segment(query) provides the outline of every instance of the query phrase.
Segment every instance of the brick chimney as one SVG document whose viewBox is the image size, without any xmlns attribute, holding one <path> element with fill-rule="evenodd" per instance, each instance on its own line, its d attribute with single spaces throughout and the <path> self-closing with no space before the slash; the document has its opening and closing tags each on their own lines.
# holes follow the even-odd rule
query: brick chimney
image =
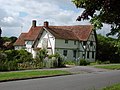
<svg viewBox="0 0 120 90">
<path fill-rule="evenodd" d="M 48 27 L 49 26 L 49 22 L 45 21 L 44 23 L 44 27 Z"/>
<path fill-rule="evenodd" d="M 36 27 L 36 20 L 33 20 L 32 23 L 32 27 Z"/>
</svg>

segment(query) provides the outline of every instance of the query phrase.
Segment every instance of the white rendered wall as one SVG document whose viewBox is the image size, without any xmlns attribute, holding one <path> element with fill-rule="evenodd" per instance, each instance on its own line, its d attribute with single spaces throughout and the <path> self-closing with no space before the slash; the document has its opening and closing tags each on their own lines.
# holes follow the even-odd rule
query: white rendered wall
<svg viewBox="0 0 120 90">
<path fill-rule="evenodd" d="M 37 48 L 43 48 L 43 45 L 42 44 L 44 42 L 44 39 L 47 39 L 47 47 L 48 49 L 52 49 L 48 51 L 51 51 L 52 54 L 54 54 L 55 51 L 55 39 L 54 36 L 52 36 L 48 31 L 44 30 L 43 34 L 42 35 L 39 41 L 38 42 Z M 50 52 L 49 53 L 50 53 Z"/>
</svg>

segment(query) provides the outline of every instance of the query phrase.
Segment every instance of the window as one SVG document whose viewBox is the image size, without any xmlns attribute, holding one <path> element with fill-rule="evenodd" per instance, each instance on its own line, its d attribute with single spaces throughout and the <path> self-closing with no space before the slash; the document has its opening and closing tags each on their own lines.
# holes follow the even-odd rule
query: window
<svg viewBox="0 0 120 90">
<path fill-rule="evenodd" d="M 73 57 L 76 58 L 76 52 L 78 51 L 74 50 L 73 51 Z"/>
<path fill-rule="evenodd" d="M 83 58 L 85 58 L 85 54 L 83 54 Z"/>
<path fill-rule="evenodd" d="M 94 55 L 94 50 L 92 53 L 92 58 L 96 57 Z"/>
<path fill-rule="evenodd" d="M 67 56 L 67 50 L 63 50 L 63 55 L 66 56 Z"/>
<path fill-rule="evenodd" d="M 83 42 L 84 47 L 87 43 L 87 41 L 83 41 Z"/>
<path fill-rule="evenodd" d="M 89 50 L 87 53 L 87 58 L 89 58 Z"/>
<path fill-rule="evenodd" d="M 93 46 L 93 41 L 90 41 L 90 46 Z"/>
<path fill-rule="evenodd" d="M 66 45 L 68 42 L 68 40 L 65 40 Z"/>
<path fill-rule="evenodd" d="M 76 41 L 74 41 L 74 45 L 76 45 Z"/>
</svg>

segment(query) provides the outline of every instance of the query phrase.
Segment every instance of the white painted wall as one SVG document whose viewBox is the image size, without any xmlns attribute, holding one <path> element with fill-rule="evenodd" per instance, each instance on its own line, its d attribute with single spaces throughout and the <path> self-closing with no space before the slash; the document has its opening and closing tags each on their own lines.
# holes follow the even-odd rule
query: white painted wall
<svg viewBox="0 0 120 90">
<path fill-rule="evenodd" d="M 43 44 L 42 44 L 46 38 L 47 40 L 47 46 L 48 50 L 50 47 L 51 49 L 50 51 L 49 49 L 49 54 L 51 50 L 51 55 L 52 54 L 56 53 L 55 52 L 55 40 L 54 36 L 51 36 L 53 35 L 49 32 L 45 30 L 44 30 L 42 35 L 39 41 L 38 42 L 37 48 L 43 48 Z"/>
</svg>

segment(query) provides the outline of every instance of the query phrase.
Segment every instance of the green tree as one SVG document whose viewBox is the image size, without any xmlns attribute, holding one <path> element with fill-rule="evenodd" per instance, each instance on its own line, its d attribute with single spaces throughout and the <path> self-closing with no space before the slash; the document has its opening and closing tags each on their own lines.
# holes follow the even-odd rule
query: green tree
<svg viewBox="0 0 120 90">
<path fill-rule="evenodd" d="M 14 43 L 17 39 L 17 37 L 13 36 L 9 38 L 12 43 Z"/>
<path fill-rule="evenodd" d="M 101 29 L 101 28 L 103 25 L 103 23 L 110 24 L 111 26 L 111 32 L 107 35 L 116 35 L 116 33 L 119 39 L 120 37 L 120 0 L 72 0 L 72 1 L 76 6 L 78 8 L 84 8 L 84 10 L 81 15 L 76 19 L 79 21 L 81 21 L 81 19 L 86 20 L 90 19 L 91 18 L 90 22 L 94 25 L 95 29 Z"/>
<path fill-rule="evenodd" d="M 97 47 L 98 45 L 97 52 L 97 59 L 103 62 L 106 61 L 110 61 L 112 63 L 116 63 L 120 62 L 120 54 L 119 49 L 120 45 L 117 44 L 118 40 L 117 42 L 117 39 L 112 39 L 114 38 L 107 37 L 100 35 L 96 36 L 98 37 L 98 42 Z"/>
</svg>

